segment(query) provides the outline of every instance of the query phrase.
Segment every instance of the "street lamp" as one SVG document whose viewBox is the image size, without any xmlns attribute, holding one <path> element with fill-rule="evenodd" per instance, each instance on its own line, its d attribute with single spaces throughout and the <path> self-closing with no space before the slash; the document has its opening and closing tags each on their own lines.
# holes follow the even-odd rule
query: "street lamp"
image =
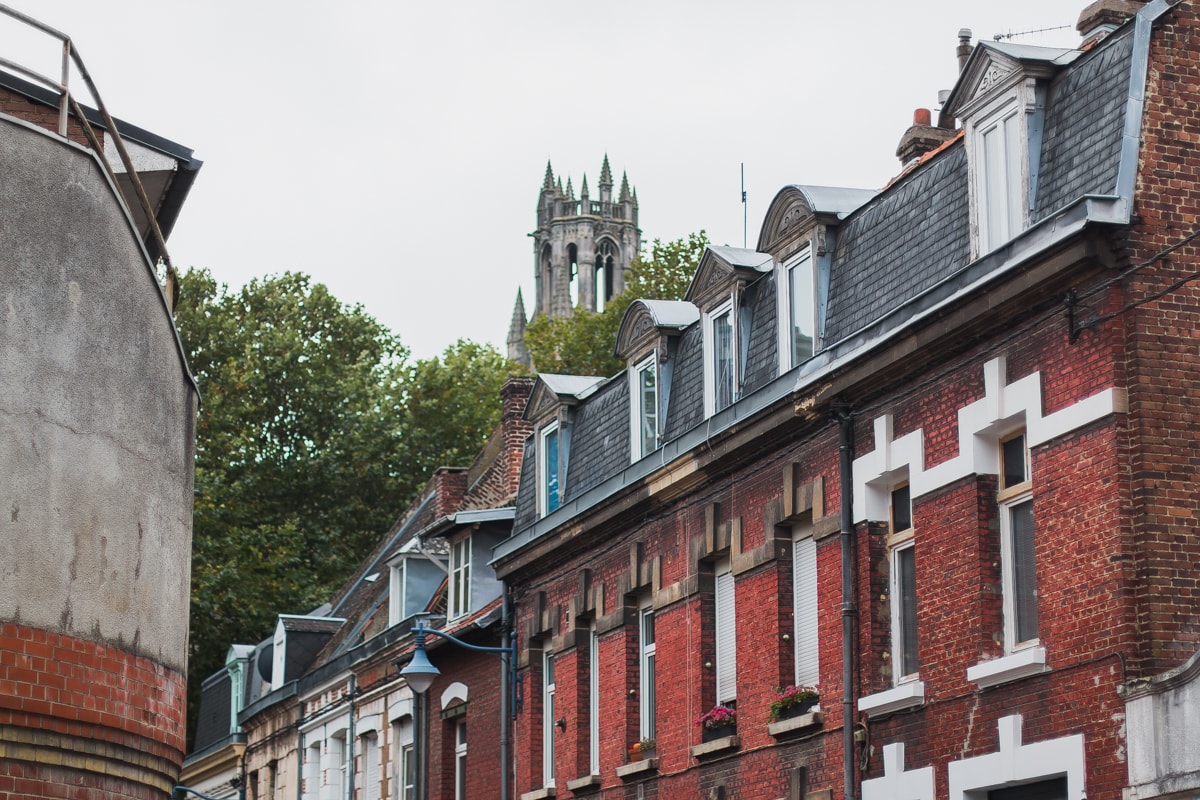
<svg viewBox="0 0 1200 800">
<path fill-rule="evenodd" d="M 425 636 L 432 635 L 443 638 L 454 644 L 469 650 L 499 655 L 501 661 L 500 728 L 500 753 L 501 769 L 500 800 L 508 800 L 509 770 L 509 732 L 508 715 L 511 707 L 515 717 L 515 704 L 512 697 L 515 685 L 512 679 L 512 668 L 515 663 L 516 651 L 516 632 L 510 632 L 508 646 L 486 646 L 469 643 L 441 630 L 425 627 L 423 619 L 418 619 L 415 629 L 414 653 L 408 664 L 397 670 L 418 697 L 418 711 L 425 694 L 441 671 L 428 659 L 425 647 Z M 423 737 L 424 720 L 418 720 L 417 733 Z M 417 769 L 424 771 L 424 758 L 417 758 Z M 425 790 L 424 781 L 418 781 Z"/>
</svg>

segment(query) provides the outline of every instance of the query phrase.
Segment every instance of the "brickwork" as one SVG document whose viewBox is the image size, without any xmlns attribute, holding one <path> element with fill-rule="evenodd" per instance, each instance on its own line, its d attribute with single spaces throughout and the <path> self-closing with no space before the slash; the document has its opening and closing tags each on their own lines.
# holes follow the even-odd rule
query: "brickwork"
<svg viewBox="0 0 1200 800">
<path fill-rule="evenodd" d="M 111 796 L 137 798 L 161 797 L 173 784 L 184 754 L 185 677 L 146 658 L 131 655 L 115 647 L 5 621 L 0 627 L 0 795 L 55 798 Z"/>
</svg>

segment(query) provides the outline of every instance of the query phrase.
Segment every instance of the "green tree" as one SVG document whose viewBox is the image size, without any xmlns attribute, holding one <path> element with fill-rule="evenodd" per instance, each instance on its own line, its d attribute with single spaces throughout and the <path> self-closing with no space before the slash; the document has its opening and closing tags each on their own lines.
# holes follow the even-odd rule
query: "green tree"
<svg viewBox="0 0 1200 800">
<path fill-rule="evenodd" d="M 253 281 L 234 293 L 217 284 L 206 270 L 190 270 L 181 277 L 176 324 L 203 397 L 197 431 L 189 684 L 194 715 L 202 680 L 222 665 L 229 644 L 256 642 L 270 633 L 277 613 L 303 613 L 328 600 L 439 465 L 469 462 L 500 418 L 499 390 L 507 374 L 519 369 L 489 347 L 459 341 L 442 357 L 409 364 L 401 341 L 358 306 L 348 307 L 306 276 L 293 273 Z M 431 409 L 454 409 L 442 416 Z"/>
<path fill-rule="evenodd" d="M 649 260 L 638 257 L 631 266 L 624 290 L 613 298 L 601 314 L 577 307 L 571 317 L 555 319 L 540 314 L 527 325 L 525 341 L 537 370 L 550 373 L 609 376 L 625 367 L 613 354 L 617 331 L 628 306 L 636 299 L 683 299 L 709 241 L 705 232 L 701 231 L 667 243 L 657 239 L 652 244 Z"/>
</svg>

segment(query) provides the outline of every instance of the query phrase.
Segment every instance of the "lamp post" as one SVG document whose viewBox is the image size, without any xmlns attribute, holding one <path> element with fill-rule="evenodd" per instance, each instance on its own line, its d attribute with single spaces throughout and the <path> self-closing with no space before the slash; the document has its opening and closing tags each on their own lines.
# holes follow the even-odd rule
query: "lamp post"
<svg viewBox="0 0 1200 800">
<path fill-rule="evenodd" d="M 420 712 L 426 693 L 441 671 L 429 660 L 425 648 L 425 637 L 432 634 L 468 650 L 498 654 L 501 660 L 500 729 L 500 800 L 508 800 L 509 770 L 509 712 L 515 706 L 512 702 L 513 683 L 511 679 L 516 653 L 516 632 L 510 632 L 508 646 L 486 646 L 469 643 L 439 629 L 427 628 L 422 619 L 418 619 L 415 629 L 414 653 L 408 664 L 398 671 L 418 698 L 417 708 Z M 418 781 L 423 793 L 428 788 L 424 785 L 423 776 L 425 769 L 424 758 L 417 758 L 417 768 L 423 779 Z M 424 738 L 424 719 L 419 719 L 417 733 Z"/>
</svg>

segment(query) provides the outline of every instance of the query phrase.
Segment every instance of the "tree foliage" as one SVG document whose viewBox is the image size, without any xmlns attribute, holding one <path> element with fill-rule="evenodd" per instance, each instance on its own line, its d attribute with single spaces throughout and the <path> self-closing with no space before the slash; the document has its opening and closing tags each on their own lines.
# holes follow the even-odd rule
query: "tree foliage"
<svg viewBox="0 0 1200 800">
<path fill-rule="evenodd" d="M 358 307 L 348 307 L 306 276 L 293 273 L 253 281 L 234 293 L 217 284 L 206 270 L 192 270 L 183 274 L 176 323 L 203 398 L 197 431 L 189 682 L 194 713 L 202 680 L 222 665 L 229 644 L 257 642 L 270 633 L 277 613 L 304 613 L 329 599 L 440 464 L 468 464 L 499 420 L 501 384 L 520 369 L 491 348 L 460 340 L 440 357 L 411 363 L 399 339 Z"/>
<path fill-rule="evenodd" d="M 599 313 L 576 307 L 571 317 L 555 319 L 540 314 L 527 325 L 525 341 L 536 369 L 542 372 L 602 376 L 613 375 L 624 367 L 613 353 L 617 332 L 628 306 L 636 299 L 682 300 L 709 242 L 705 231 L 667 242 L 653 240 L 649 260 L 638 257 L 631 266 L 624 290 L 610 301 L 603 312 Z"/>
</svg>

